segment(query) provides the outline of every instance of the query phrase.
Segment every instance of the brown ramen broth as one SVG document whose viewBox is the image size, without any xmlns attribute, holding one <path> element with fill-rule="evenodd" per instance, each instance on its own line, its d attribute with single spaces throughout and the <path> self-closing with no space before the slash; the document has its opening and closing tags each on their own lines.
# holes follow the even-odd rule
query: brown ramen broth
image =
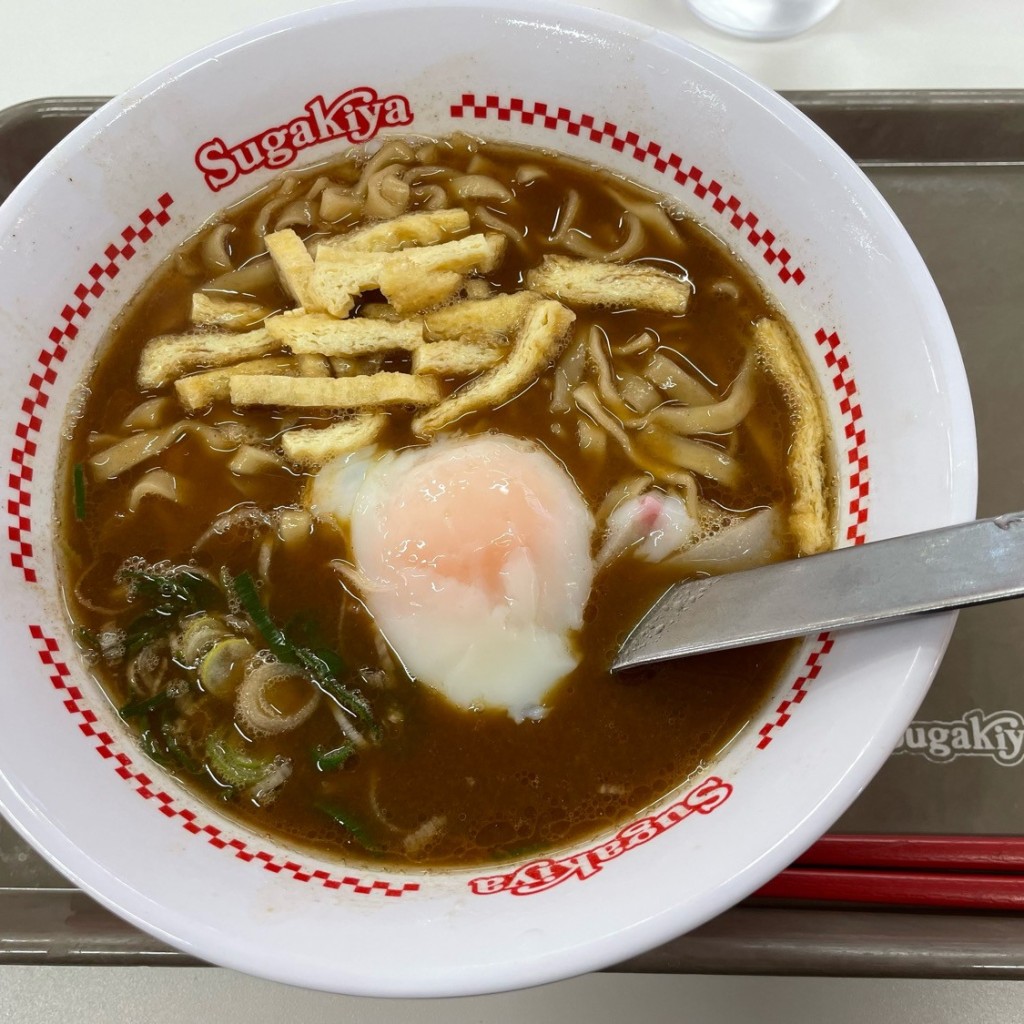
<svg viewBox="0 0 1024 1024">
<path fill-rule="evenodd" d="M 347 859 L 430 865 L 476 864 L 555 850 L 629 818 L 702 771 L 757 712 L 794 651 L 793 644 L 776 644 L 717 654 L 615 679 L 607 668 L 624 635 L 671 580 L 799 555 L 831 544 L 834 488 L 820 406 L 795 344 L 773 349 L 758 332 L 785 322 L 723 243 L 641 187 L 562 157 L 459 137 L 439 142 L 388 142 L 368 166 L 362 154 L 281 179 L 205 228 L 165 263 L 117 322 L 69 422 L 66 483 L 60 501 L 67 603 L 85 656 L 144 750 L 197 792 L 258 830 Z M 555 290 L 576 319 L 540 354 L 541 365 L 488 405 L 416 435 L 437 396 L 414 411 L 400 402 L 373 421 L 370 452 L 459 443 L 466 438 L 521 438 L 573 481 L 593 520 L 588 558 L 600 560 L 579 629 L 562 630 L 578 665 L 539 698 L 508 708 L 472 700 L 467 708 L 408 676 L 370 613 L 352 549 L 352 529 L 315 506 L 312 484 L 324 455 L 282 455 L 286 432 L 350 421 L 350 412 L 321 406 L 243 405 L 223 396 L 184 411 L 173 381 L 211 366 L 204 356 L 140 387 L 140 353 L 157 336 L 252 336 L 267 316 L 296 308 L 295 282 L 266 255 L 265 234 L 302 239 L 312 255 L 324 239 L 410 213 L 455 208 L 469 212 L 469 225 L 429 244 L 482 233 L 506 238 L 501 258 L 440 278 L 440 306 L 520 291 L 545 256 L 571 257 L 584 277 L 598 266 L 654 267 L 691 292 L 685 313 L 586 305 Z M 403 287 L 357 289 L 349 319 L 430 321 Z M 320 380 L 388 371 L 410 376 L 416 353 L 400 349 L 314 362 Z M 493 344 L 504 361 L 526 331 L 522 318 L 473 348 L 473 358 Z M 230 327 L 193 322 L 195 293 L 211 298 L 215 309 L 242 318 Z M 489 369 L 435 374 L 442 397 Z M 820 494 L 806 494 L 808 466 L 793 467 L 800 450 L 817 470 Z M 659 411 L 694 409 L 694 415 L 653 428 Z M 281 361 L 286 344 L 259 358 Z M 242 708 L 247 685 L 258 707 Z"/>
</svg>

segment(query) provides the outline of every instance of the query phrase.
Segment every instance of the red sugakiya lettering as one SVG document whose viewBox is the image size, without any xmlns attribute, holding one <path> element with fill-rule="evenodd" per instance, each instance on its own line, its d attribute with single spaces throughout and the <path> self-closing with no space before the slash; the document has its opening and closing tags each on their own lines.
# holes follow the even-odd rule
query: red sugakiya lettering
<svg viewBox="0 0 1024 1024">
<path fill-rule="evenodd" d="M 531 895 L 546 891 L 572 878 L 584 880 L 598 873 L 606 864 L 631 850 L 652 840 L 693 814 L 709 814 L 726 801 L 733 791 L 732 785 L 717 777 L 709 777 L 691 790 L 680 800 L 657 814 L 634 821 L 620 829 L 613 838 L 585 851 L 560 859 L 542 858 L 523 865 L 509 873 L 475 878 L 469 884 L 473 894 L 488 895 L 504 892 L 519 896 Z"/>
<path fill-rule="evenodd" d="M 402 95 L 381 96 L 372 88 L 363 86 L 346 91 L 329 103 L 320 94 L 305 104 L 304 113 L 283 125 L 276 125 L 230 146 L 219 135 L 201 144 L 195 152 L 195 162 L 209 188 L 216 192 L 234 183 L 239 177 L 263 168 L 279 169 L 290 165 L 302 150 L 324 142 L 341 139 L 357 145 L 371 140 L 383 129 L 412 124 L 413 116 L 408 99 Z"/>
</svg>

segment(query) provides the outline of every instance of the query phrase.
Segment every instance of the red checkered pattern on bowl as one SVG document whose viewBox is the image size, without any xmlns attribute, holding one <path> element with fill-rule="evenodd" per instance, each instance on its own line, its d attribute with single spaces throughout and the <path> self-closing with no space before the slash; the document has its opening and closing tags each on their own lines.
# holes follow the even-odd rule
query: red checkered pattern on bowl
<svg viewBox="0 0 1024 1024">
<path fill-rule="evenodd" d="M 869 459 L 866 448 L 866 433 L 863 422 L 863 411 L 858 398 L 858 389 L 850 371 L 849 359 L 842 351 L 842 343 L 837 333 L 819 329 L 814 336 L 819 348 L 824 351 L 824 363 L 833 374 L 831 381 L 834 391 L 841 396 L 839 406 L 842 415 L 845 446 L 845 464 L 839 471 L 846 474 L 847 520 L 845 539 L 853 545 L 863 544 L 866 539 L 870 492 Z M 820 674 L 822 661 L 835 644 L 829 633 L 822 633 L 787 695 L 774 710 L 774 717 L 759 729 L 757 747 L 763 750 L 772 742 L 773 735 L 791 719 L 794 705 L 801 703 L 807 694 L 807 686 Z"/>
<path fill-rule="evenodd" d="M 566 107 L 556 107 L 543 102 L 531 102 L 518 98 L 503 99 L 495 95 L 480 97 L 468 92 L 461 97 L 461 102 L 450 105 L 450 115 L 456 119 L 493 117 L 499 121 L 517 120 L 525 125 L 536 125 L 575 136 L 582 136 L 599 145 L 607 145 L 616 152 L 628 152 L 639 163 L 649 163 L 660 173 L 670 175 L 675 182 L 691 189 L 697 197 L 707 201 L 716 214 L 724 215 L 734 229 L 745 230 L 746 241 L 760 252 L 766 263 L 777 266 L 776 272 L 783 283 L 801 284 L 807 276 L 800 267 L 791 265 L 793 255 L 783 246 L 777 246 L 778 239 L 774 232 L 760 225 L 759 216 L 743 208 L 743 203 L 736 195 L 728 193 L 719 180 L 684 159 L 680 154 L 665 149 L 656 141 L 641 142 L 640 134 L 589 114 L 576 115 Z"/>
<path fill-rule="evenodd" d="M 33 477 L 33 462 L 37 447 L 36 441 L 49 400 L 48 390 L 56 380 L 58 366 L 66 357 L 68 344 L 76 338 L 81 325 L 93 310 L 92 302 L 102 296 L 108 283 L 118 275 L 122 266 L 136 255 L 140 246 L 152 240 L 155 228 L 165 226 L 170 220 L 169 208 L 174 201 L 168 192 L 156 199 L 154 206 L 143 210 L 135 221 L 123 229 L 117 242 L 108 244 L 103 253 L 103 259 L 90 267 L 84 280 L 75 287 L 71 301 L 64 306 L 37 358 L 37 365 L 30 377 L 26 396 L 21 405 L 22 417 L 16 426 L 16 438 L 11 454 L 12 465 L 8 480 L 9 494 L 7 509 L 10 520 L 8 535 L 12 546 L 11 565 L 22 572 L 26 582 L 37 583 L 31 534 L 31 484 Z"/>
</svg>

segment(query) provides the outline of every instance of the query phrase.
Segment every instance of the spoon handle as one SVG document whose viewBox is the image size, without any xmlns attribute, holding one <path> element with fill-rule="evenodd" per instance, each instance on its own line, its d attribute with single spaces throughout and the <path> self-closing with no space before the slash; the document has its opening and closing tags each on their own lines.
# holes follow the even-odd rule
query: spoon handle
<svg viewBox="0 0 1024 1024">
<path fill-rule="evenodd" d="M 612 671 L 723 649 L 883 621 L 889 619 L 1018 597 L 1024 594 L 1024 511 L 815 555 L 730 574 L 675 584 L 662 596 L 629 635 L 613 663 Z"/>
</svg>

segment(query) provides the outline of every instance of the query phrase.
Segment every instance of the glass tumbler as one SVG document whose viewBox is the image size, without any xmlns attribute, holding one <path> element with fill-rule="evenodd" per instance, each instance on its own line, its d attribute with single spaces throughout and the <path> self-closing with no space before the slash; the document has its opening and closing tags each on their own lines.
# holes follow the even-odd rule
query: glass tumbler
<svg viewBox="0 0 1024 1024">
<path fill-rule="evenodd" d="M 838 6 L 840 0 L 687 0 L 688 6 L 696 16 L 712 27 L 726 33 L 751 39 L 766 40 L 785 38 L 807 30 L 822 20 Z"/>
</svg>

